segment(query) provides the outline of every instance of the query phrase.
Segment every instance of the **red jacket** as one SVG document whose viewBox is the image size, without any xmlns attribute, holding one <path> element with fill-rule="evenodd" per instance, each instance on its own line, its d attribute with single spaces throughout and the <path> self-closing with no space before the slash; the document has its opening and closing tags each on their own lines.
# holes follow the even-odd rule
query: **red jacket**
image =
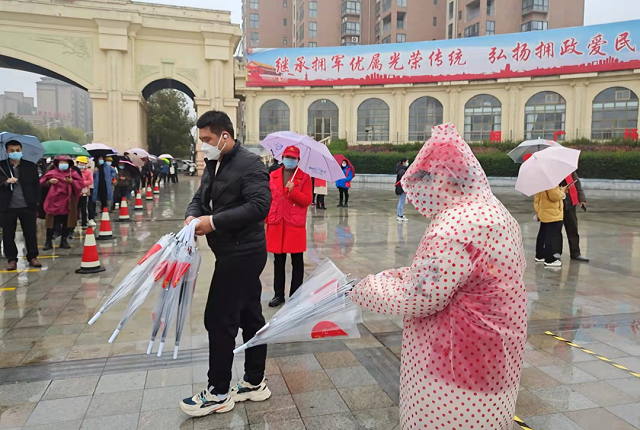
<svg viewBox="0 0 640 430">
<path fill-rule="evenodd" d="M 283 167 L 274 171 L 270 175 L 270 188 L 272 197 L 271 208 L 266 220 L 267 228 L 267 251 L 275 254 L 290 253 L 300 253 L 306 251 L 306 225 L 307 209 L 313 201 L 313 193 L 310 176 L 298 169 L 293 178 L 294 187 L 291 193 L 284 187 L 283 178 Z"/>
</svg>

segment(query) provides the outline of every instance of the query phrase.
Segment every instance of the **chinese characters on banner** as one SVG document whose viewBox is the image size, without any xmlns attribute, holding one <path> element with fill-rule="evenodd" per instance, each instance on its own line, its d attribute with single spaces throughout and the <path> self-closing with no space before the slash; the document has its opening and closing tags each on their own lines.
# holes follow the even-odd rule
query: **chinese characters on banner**
<svg viewBox="0 0 640 430">
<path fill-rule="evenodd" d="M 640 68 L 640 20 L 587 27 L 531 32 L 474 38 L 412 43 L 342 47 L 255 50 L 247 55 L 248 86 L 293 86 L 364 85 L 433 82 L 541 76 L 631 69 Z"/>
</svg>

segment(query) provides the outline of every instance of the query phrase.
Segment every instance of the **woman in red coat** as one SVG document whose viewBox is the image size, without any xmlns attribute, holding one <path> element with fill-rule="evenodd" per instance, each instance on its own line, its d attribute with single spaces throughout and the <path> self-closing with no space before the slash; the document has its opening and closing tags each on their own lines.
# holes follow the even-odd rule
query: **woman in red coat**
<svg viewBox="0 0 640 430">
<path fill-rule="evenodd" d="M 310 176 L 302 171 L 297 167 L 301 153 L 297 147 L 289 146 L 283 153 L 283 166 L 270 174 L 270 186 L 272 197 L 271 207 L 266 222 L 267 251 L 274 254 L 274 285 L 275 297 L 269 302 L 269 307 L 275 307 L 285 302 L 285 272 L 286 254 L 291 254 L 293 272 L 290 291 L 290 296 L 294 294 L 303 281 L 304 275 L 304 265 L 303 254 L 306 250 L 306 224 L 307 210 L 313 199 L 313 192 Z"/>
</svg>

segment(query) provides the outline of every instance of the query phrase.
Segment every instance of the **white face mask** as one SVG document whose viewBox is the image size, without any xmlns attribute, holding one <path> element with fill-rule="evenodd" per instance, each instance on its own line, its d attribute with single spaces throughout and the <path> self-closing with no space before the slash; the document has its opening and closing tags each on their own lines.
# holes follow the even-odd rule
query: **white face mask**
<svg viewBox="0 0 640 430">
<path fill-rule="evenodd" d="M 222 148 L 219 148 L 219 145 L 222 140 L 222 136 L 221 136 L 216 146 L 213 146 L 207 143 L 203 143 L 202 148 L 203 153 L 204 153 L 206 158 L 210 160 L 217 160 L 220 158 L 222 151 L 226 145 L 226 140 Z"/>
</svg>

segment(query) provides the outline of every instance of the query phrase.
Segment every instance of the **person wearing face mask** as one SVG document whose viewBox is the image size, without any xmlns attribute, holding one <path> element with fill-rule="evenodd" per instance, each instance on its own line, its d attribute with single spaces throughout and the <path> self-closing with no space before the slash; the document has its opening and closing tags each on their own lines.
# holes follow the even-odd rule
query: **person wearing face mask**
<svg viewBox="0 0 640 430">
<path fill-rule="evenodd" d="M 91 190 L 93 187 L 93 173 L 88 168 L 88 158 L 85 156 L 79 156 L 76 160 L 76 165 L 82 175 L 83 185 L 79 202 L 78 211 L 79 211 L 82 224 L 81 225 L 86 228 L 88 224 L 88 218 L 93 219 L 93 217 L 89 217 L 88 208 L 92 206 L 91 197 Z"/>
<path fill-rule="evenodd" d="M 20 222 L 27 251 L 26 257 L 31 267 L 43 267 L 38 260 L 37 227 L 36 221 L 37 217 L 37 207 L 40 200 L 39 173 L 37 165 L 29 161 L 23 159 L 22 146 L 20 142 L 13 140 L 6 142 L 5 148 L 9 159 L 0 161 L 0 218 L 2 222 L 4 252 L 7 259 L 7 270 L 17 270 L 18 252 L 15 242 L 15 236 L 18 219 Z"/>
<path fill-rule="evenodd" d="M 293 295 L 303 282 L 304 272 L 304 265 L 303 254 L 306 250 L 306 226 L 307 210 L 313 199 L 312 185 L 310 176 L 302 171 L 297 167 L 300 157 L 300 150 L 294 146 L 290 146 L 285 149 L 282 158 L 284 166 L 270 174 L 271 206 L 266 222 L 267 251 L 274 254 L 274 298 L 269 302 L 269 307 L 277 307 L 285 302 L 285 269 L 287 254 L 291 255 L 293 269 L 289 297 Z"/>
<path fill-rule="evenodd" d="M 340 196 L 340 201 L 337 207 L 348 207 L 349 195 L 349 189 L 351 186 L 351 180 L 354 178 L 353 169 L 347 161 L 348 160 L 343 160 L 341 164 L 342 169 L 346 179 L 343 179 L 336 181 L 336 186 L 339 190 Z"/>
<path fill-rule="evenodd" d="M 118 163 L 117 170 L 116 180 L 114 190 L 113 206 L 112 209 L 115 209 L 115 204 L 121 202 L 123 198 L 129 199 L 130 193 L 129 191 L 132 185 L 132 177 L 130 173 L 123 163 Z"/>
<path fill-rule="evenodd" d="M 49 189 L 43 206 L 46 213 L 45 224 L 47 228 L 46 241 L 43 250 L 49 250 L 53 248 L 52 242 L 55 228 L 59 228 L 61 232 L 60 248 L 66 249 L 70 248 L 67 240 L 69 229 L 73 229 L 77 223 L 77 214 L 78 202 L 84 188 L 82 176 L 73 168 L 73 161 L 67 156 L 57 156 L 53 162 L 54 168 L 50 170 L 40 178 L 40 186 Z"/>
<path fill-rule="evenodd" d="M 400 182 L 406 171 L 409 165 L 408 159 L 405 156 L 396 166 L 396 174 L 397 172 L 395 191 L 396 195 L 399 196 L 399 200 L 397 208 L 397 222 L 408 222 L 408 218 L 404 217 L 404 208 L 406 201 L 406 195 L 404 191 Z"/>
<path fill-rule="evenodd" d="M 102 157 L 98 158 L 96 169 L 93 174 L 94 180 L 93 200 L 97 207 L 98 201 L 100 204 L 100 212 L 104 207 L 109 208 L 109 201 L 113 200 L 113 189 L 112 184 L 115 177 L 115 171 L 111 166 L 112 160 L 110 156 L 106 160 Z"/>
<path fill-rule="evenodd" d="M 233 126 L 229 117 L 224 112 L 208 111 L 196 121 L 206 163 L 201 183 L 187 210 L 185 225 L 198 218 L 195 234 L 205 237 L 216 258 L 215 267 L 205 311 L 204 319 L 209 341 L 209 367 L 207 388 L 195 396 L 184 399 L 180 404 L 181 410 L 192 417 L 231 411 L 237 401 L 265 401 L 272 395 L 264 380 L 267 349 L 266 344 L 246 349 L 243 379 L 230 389 L 236 335 L 240 327 L 247 342 L 265 325 L 261 304 L 262 285 L 260 277 L 267 260 L 267 254 L 264 221 L 268 214 L 271 203 L 268 172 L 258 155 L 254 154 L 235 141 Z"/>
</svg>

